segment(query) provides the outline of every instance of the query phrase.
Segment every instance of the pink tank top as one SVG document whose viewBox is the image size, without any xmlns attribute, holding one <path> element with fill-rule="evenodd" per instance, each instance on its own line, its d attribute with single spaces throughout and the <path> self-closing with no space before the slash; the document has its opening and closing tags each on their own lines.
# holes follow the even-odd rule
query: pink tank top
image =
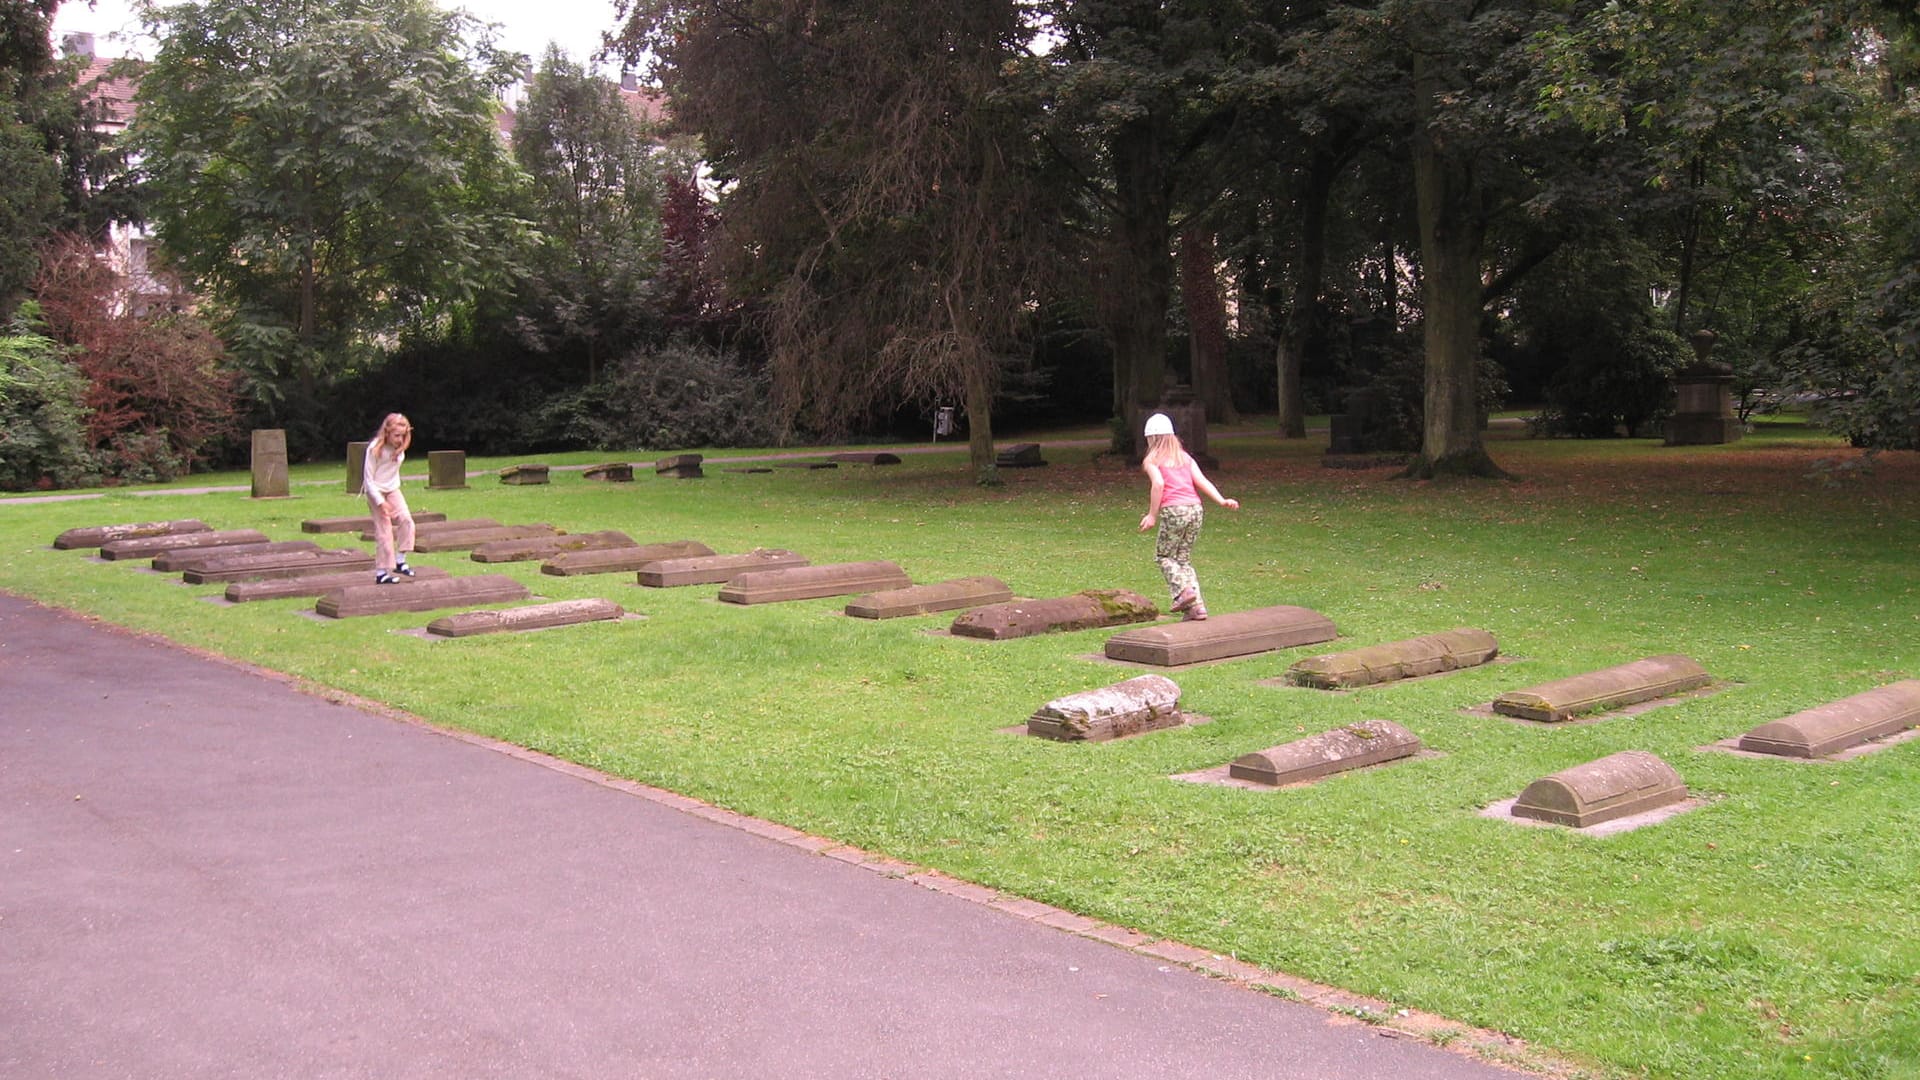
<svg viewBox="0 0 1920 1080">
<path fill-rule="evenodd" d="M 1201 501 L 1194 486 L 1191 465 L 1187 464 L 1159 466 L 1163 482 L 1161 506 L 1198 505 Z"/>
</svg>

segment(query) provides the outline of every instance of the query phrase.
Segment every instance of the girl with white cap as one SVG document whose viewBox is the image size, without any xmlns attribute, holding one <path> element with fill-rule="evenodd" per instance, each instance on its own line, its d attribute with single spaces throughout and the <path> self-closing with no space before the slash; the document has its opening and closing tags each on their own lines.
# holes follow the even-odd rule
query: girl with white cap
<svg viewBox="0 0 1920 1080">
<path fill-rule="evenodd" d="M 1192 548 L 1201 528 L 1203 516 L 1202 492 L 1224 508 L 1237 510 L 1241 504 L 1235 499 L 1225 498 L 1204 475 L 1198 463 L 1184 449 L 1167 414 L 1157 412 L 1148 418 L 1143 429 L 1149 445 L 1141 466 L 1150 480 L 1149 508 L 1139 524 L 1141 532 L 1158 526 L 1155 557 L 1170 590 L 1173 611 L 1181 612 L 1185 621 L 1206 620 L 1207 613 L 1190 559 Z"/>
</svg>

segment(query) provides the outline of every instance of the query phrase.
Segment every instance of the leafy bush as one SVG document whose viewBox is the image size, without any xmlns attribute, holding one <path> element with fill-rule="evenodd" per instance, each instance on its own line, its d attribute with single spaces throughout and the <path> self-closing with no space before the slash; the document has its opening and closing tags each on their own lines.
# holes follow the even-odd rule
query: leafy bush
<svg viewBox="0 0 1920 1080">
<path fill-rule="evenodd" d="M 71 486 L 84 481 L 92 470 L 86 435 L 86 378 L 62 357 L 62 349 L 37 325 L 38 307 L 30 302 L 22 303 L 5 336 L 0 336 L 0 489 L 13 490 Z"/>
<path fill-rule="evenodd" d="M 641 350 L 621 361 L 609 378 L 575 394 L 552 400 L 542 414 L 559 430 L 590 435 L 591 444 L 600 449 L 668 449 L 699 446 L 765 446 L 774 441 L 768 381 L 763 373 L 751 371 L 734 356 L 676 341 L 663 347 Z"/>
<path fill-rule="evenodd" d="M 1597 438 L 1639 434 L 1672 411 L 1672 376 L 1681 368 L 1687 349 L 1676 333 L 1644 323 L 1621 329 L 1601 323 L 1593 326 L 1590 337 L 1564 343 L 1567 360 L 1548 383 L 1542 425 L 1544 433 Z"/>
</svg>

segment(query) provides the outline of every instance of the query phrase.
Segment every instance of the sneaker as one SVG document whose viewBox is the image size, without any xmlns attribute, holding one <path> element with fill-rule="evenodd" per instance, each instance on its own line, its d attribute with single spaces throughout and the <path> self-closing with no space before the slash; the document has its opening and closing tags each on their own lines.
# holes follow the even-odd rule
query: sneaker
<svg viewBox="0 0 1920 1080">
<path fill-rule="evenodd" d="M 389 571 L 381 570 L 376 571 L 374 579 L 376 584 L 382 585 L 399 583 L 399 578 Z"/>
<path fill-rule="evenodd" d="M 1198 595 L 1193 589 L 1182 589 L 1174 598 L 1171 605 L 1171 610 L 1175 612 L 1184 612 L 1198 601 Z"/>
<path fill-rule="evenodd" d="M 414 570 L 402 559 L 394 568 L 394 574 L 401 575 L 410 578 L 415 576 Z"/>
<path fill-rule="evenodd" d="M 1204 621 L 1209 617 L 1205 605 L 1196 601 L 1187 608 L 1183 615 L 1183 621 Z"/>
</svg>

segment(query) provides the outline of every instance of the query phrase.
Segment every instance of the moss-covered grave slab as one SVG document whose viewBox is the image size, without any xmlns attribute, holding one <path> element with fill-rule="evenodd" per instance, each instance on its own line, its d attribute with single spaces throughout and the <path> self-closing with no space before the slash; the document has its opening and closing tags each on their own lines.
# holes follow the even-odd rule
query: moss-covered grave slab
<svg viewBox="0 0 1920 1080">
<path fill-rule="evenodd" d="M 371 515 L 306 519 L 301 522 L 301 532 L 311 534 L 356 533 L 370 533 L 373 527 Z M 411 511 L 417 531 L 426 525 L 446 522 L 446 514 L 439 512 Z"/>
<path fill-rule="evenodd" d="M 564 531 L 544 522 L 532 524 L 477 528 L 420 535 L 416 537 L 415 550 L 422 552 L 444 552 L 470 550 L 493 542 L 557 536 Z"/>
<path fill-rule="evenodd" d="M 230 583 L 223 594 L 227 602 L 238 603 L 295 598 L 319 597 L 338 590 L 371 583 L 371 575 L 368 570 L 348 572 L 329 572 L 301 575 L 286 578 L 245 581 Z M 423 565 L 414 567 L 415 575 L 410 583 L 390 587 L 395 588 L 450 577 L 450 572 L 443 568 Z"/>
<path fill-rule="evenodd" d="M 1585 829 L 1610 821 L 1685 802 L 1689 798 L 1685 784 L 1672 767 L 1651 752 L 1632 750 L 1617 753 L 1534 780 L 1519 795 L 1509 812 L 1514 816 Z"/>
<path fill-rule="evenodd" d="M 263 541 L 261 542 L 229 545 L 207 548 L 176 549 L 159 553 L 150 564 L 153 570 L 164 573 L 178 573 L 197 568 L 212 560 L 226 559 L 245 554 L 264 554 L 319 550 L 319 545 L 312 541 Z"/>
<path fill-rule="evenodd" d="M 1107 659 L 1164 666 L 1176 666 L 1250 655 L 1327 641 L 1339 636 L 1333 622 L 1325 616 L 1304 607 L 1281 605 L 1217 614 L 1207 619 L 1128 630 L 1108 639 L 1103 650 Z"/>
<path fill-rule="evenodd" d="M 630 536 L 618 530 L 604 530 L 595 532 L 573 533 L 514 540 L 495 541 L 477 546 L 469 553 L 472 561 L 486 563 L 544 560 L 565 552 L 634 548 L 638 546 Z"/>
<path fill-rule="evenodd" d="M 1665 654 L 1504 694 L 1494 700 L 1492 708 L 1498 714 L 1541 722 L 1563 722 L 1581 714 L 1599 712 L 1679 694 L 1708 685 L 1713 679 L 1698 663 L 1681 654 Z"/>
<path fill-rule="evenodd" d="M 673 587 L 704 584 L 723 584 L 741 573 L 806 566 L 810 564 L 809 560 L 783 549 L 758 549 L 747 553 L 667 558 L 644 565 L 636 572 L 637 584 L 649 587 Z"/>
<path fill-rule="evenodd" d="M 974 576 L 880 591 L 856 597 L 846 605 L 845 614 L 858 618 L 883 619 L 966 609 L 984 605 L 1012 601 L 1012 591 L 996 577 Z"/>
<path fill-rule="evenodd" d="M 530 595 L 529 590 L 513 578 L 503 575 L 471 575 L 456 577 L 405 580 L 396 584 L 358 584 L 331 591 L 316 601 L 315 611 L 324 617 L 342 618 L 404 612 L 424 611 L 483 604 L 505 603 L 525 599 Z"/>
<path fill-rule="evenodd" d="M 427 523 L 415 517 L 415 528 L 416 540 L 456 532 L 468 531 L 477 529 L 501 527 L 501 523 L 491 518 L 478 518 L 447 520 L 443 520 Z M 364 527 L 359 538 L 365 542 L 375 541 L 370 518 L 361 518 Z"/>
<path fill-rule="evenodd" d="M 1498 643 L 1488 631 L 1462 627 L 1444 632 L 1347 651 L 1305 658 L 1291 665 L 1285 678 L 1294 685 L 1320 689 L 1347 689 L 1436 674 L 1489 663 L 1499 654 Z"/>
<path fill-rule="evenodd" d="M 55 549 L 66 550 L 93 549 L 114 541 L 158 536 L 208 532 L 213 531 L 209 525 L 199 519 L 175 519 L 170 520 L 114 524 L 80 527 L 66 530 L 57 535 L 52 544 Z"/>
<path fill-rule="evenodd" d="M 609 600 L 593 598 L 551 602 L 502 610 L 465 612 L 434 619 L 426 628 L 429 633 L 445 637 L 464 637 L 493 633 L 528 631 L 598 621 L 616 620 L 624 617 L 624 608 Z"/>
<path fill-rule="evenodd" d="M 894 563 L 886 561 L 862 561 L 742 572 L 727 581 L 718 594 L 720 601 L 744 605 L 792 601 L 859 594 L 876 590 L 905 588 L 912 584 L 908 575 Z"/>
<path fill-rule="evenodd" d="M 549 466 L 539 463 L 522 463 L 506 467 L 500 470 L 499 477 L 501 483 L 512 485 L 535 485 L 550 483 Z"/>
<path fill-rule="evenodd" d="M 710 547 L 697 541 L 681 540 L 640 544 L 634 546 L 558 553 L 542 562 L 541 573 L 558 576 L 567 576 L 636 571 L 652 563 L 667 559 L 715 555 Z"/>
<path fill-rule="evenodd" d="M 1033 600 L 1019 600 L 975 608 L 958 616 L 950 626 L 953 635 L 994 640 L 1007 640 L 1046 633 L 1105 628 L 1154 620 L 1161 614 L 1153 601 L 1138 593 L 1115 589 L 1090 589 L 1066 596 Z"/>
<path fill-rule="evenodd" d="M 228 559 L 209 561 L 183 571 L 183 580 L 189 584 L 201 584 L 289 578 L 329 572 L 372 571 L 375 557 L 363 550 L 348 548 L 322 550 L 241 555 Z"/>
<path fill-rule="evenodd" d="M 1736 746 L 1743 751 L 1806 759 L 1825 757 L 1920 725 L 1920 680 L 1903 680 L 1765 723 L 1741 736 Z"/>
<path fill-rule="evenodd" d="M 199 549 L 269 542 L 269 537 L 257 530 L 248 529 L 202 531 L 141 537 L 110 541 L 100 546 L 99 557 L 109 561 L 152 559 L 164 552 L 182 549 Z"/>
<path fill-rule="evenodd" d="M 1152 674 L 1139 676 L 1114 685 L 1057 698 L 1040 707 L 1028 718 L 1027 733 L 1056 741 L 1100 742 L 1181 725 L 1185 720 L 1179 709 L 1180 689 L 1170 678 Z"/>
<path fill-rule="evenodd" d="M 1384 720 L 1366 720 L 1241 756 L 1229 764 L 1229 777 L 1271 786 L 1302 783 L 1344 771 L 1366 767 L 1414 756 L 1423 747 L 1417 736 L 1399 724 Z"/>
</svg>

